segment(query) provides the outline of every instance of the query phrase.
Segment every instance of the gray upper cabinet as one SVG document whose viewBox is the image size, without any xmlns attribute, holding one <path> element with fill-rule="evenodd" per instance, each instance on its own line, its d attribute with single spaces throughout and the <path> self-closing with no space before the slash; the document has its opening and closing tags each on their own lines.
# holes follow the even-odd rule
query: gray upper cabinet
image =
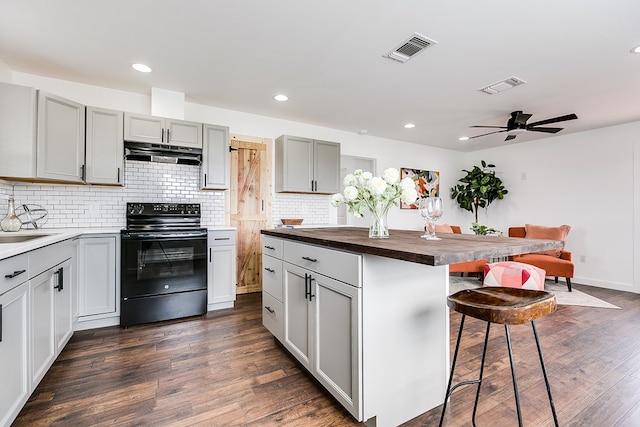
<svg viewBox="0 0 640 427">
<path fill-rule="evenodd" d="M 33 88 L 0 82 L 0 176 L 4 177 L 27 178 L 36 178 L 36 140 L 37 118 L 37 91 Z"/>
<path fill-rule="evenodd" d="M 91 107 L 87 107 L 86 116 L 86 183 L 101 184 L 123 185 L 124 159 L 123 124 L 123 112 L 113 110 Z"/>
<path fill-rule="evenodd" d="M 197 122 L 192 122 L 181 120 L 164 118 L 130 113 L 125 113 L 124 120 L 124 140 L 129 141 L 173 145 L 177 146 L 195 148 L 202 148 L 203 137 L 202 136 L 202 124 Z"/>
<path fill-rule="evenodd" d="M 230 177 L 229 134 L 229 127 L 204 124 L 203 156 L 201 172 L 202 174 L 201 181 L 203 189 L 228 189 Z"/>
<path fill-rule="evenodd" d="M 83 182 L 85 149 L 85 106 L 80 104 L 46 92 L 39 91 L 38 98 L 37 164 L 37 177 L 41 178 L 73 182 Z"/>
<path fill-rule="evenodd" d="M 340 191 L 340 143 L 284 135 L 276 139 L 275 178 L 277 192 L 317 193 L 324 194 L 336 193 Z"/>
</svg>

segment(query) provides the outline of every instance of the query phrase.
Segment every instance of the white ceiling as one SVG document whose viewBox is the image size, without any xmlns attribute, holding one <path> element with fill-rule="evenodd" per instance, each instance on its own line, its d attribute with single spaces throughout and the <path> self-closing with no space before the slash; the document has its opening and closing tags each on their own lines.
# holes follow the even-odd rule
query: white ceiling
<svg viewBox="0 0 640 427">
<path fill-rule="evenodd" d="M 533 114 L 529 123 L 575 112 L 580 119 L 550 126 L 565 127 L 559 135 L 640 120 L 640 54 L 631 54 L 629 49 L 640 44 L 640 0 L 542 0 L 525 2 L 510 0 L 324 0 L 320 1 L 288 0 L 0 0 L 0 59 L 12 70 L 147 94 L 155 87 L 185 93 L 187 101 L 356 132 L 362 129 L 375 136 L 464 151 L 468 151 L 544 138 L 549 134 L 529 132 L 506 144 L 505 133 L 459 142 L 459 136 L 480 134 L 492 130 L 470 129 L 470 125 L 505 126 L 511 110 Z M 382 57 L 416 32 L 439 42 L 403 64 Z M 511 76 L 519 77 L 528 83 L 494 95 L 483 94 L 477 89 Z M 129 67 L 139 61 L 153 67 L 153 74 L 140 74 Z M 271 98 L 278 93 L 286 93 L 291 100 L 281 104 Z M 417 124 L 413 130 L 402 127 L 408 121 Z"/>
</svg>

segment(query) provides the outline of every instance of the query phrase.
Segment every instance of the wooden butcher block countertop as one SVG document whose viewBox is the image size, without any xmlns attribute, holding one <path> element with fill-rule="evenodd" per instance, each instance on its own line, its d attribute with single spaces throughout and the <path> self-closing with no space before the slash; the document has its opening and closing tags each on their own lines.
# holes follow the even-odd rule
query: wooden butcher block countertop
<svg viewBox="0 0 640 427">
<path fill-rule="evenodd" d="M 261 234 L 347 251 L 390 258 L 423 264 L 437 266 L 480 259 L 500 258 L 518 254 L 536 252 L 563 247 L 562 241 L 473 235 L 467 234 L 454 234 L 438 233 L 439 241 L 428 241 L 420 237 L 424 232 L 413 230 L 390 230 L 388 239 L 372 239 L 368 237 L 368 229 L 356 227 L 324 227 L 320 228 L 275 229 L 261 230 Z"/>
</svg>

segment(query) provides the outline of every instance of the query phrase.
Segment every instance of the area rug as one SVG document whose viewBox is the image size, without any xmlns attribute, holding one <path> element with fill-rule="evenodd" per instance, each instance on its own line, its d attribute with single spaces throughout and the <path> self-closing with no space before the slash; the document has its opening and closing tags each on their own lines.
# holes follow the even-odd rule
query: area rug
<svg viewBox="0 0 640 427">
<path fill-rule="evenodd" d="M 557 304 L 562 305 L 567 305 L 584 306 L 601 308 L 620 309 L 619 307 L 580 291 L 573 288 L 572 292 L 569 292 L 565 283 L 555 283 L 554 280 L 545 280 L 545 290 L 555 293 Z M 481 286 L 481 282 L 476 277 L 464 277 L 450 276 L 450 294 L 465 289 L 473 289 Z"/>
</svg>

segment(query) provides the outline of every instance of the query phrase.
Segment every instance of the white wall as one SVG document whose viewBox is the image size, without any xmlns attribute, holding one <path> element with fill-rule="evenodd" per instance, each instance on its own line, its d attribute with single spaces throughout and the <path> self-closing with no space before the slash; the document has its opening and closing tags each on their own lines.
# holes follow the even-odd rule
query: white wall
<svg viewBox="0 0 640 427">
<path fill-rule="evenodd" d="M 497 207 L 492 205 L 486 223 L 503 229 L 528 223 L 552 226 L 567 224 L 571 226 L 566 248 L 572 252 L 575 267 L 575 282 L 640 293 L 640 283 L 633 270 L 638 268 L 638 258 L 634 249 L 639 245 L 638 236 L 634 234 L 636 218 L 640 218 L 637 197 L 640 180 L 638 146 L 640 142 L 640 121 L 608 128 L 559 136 L 476 152 L 469 155 L 469 160 L 476 162 L 482 159 L 495 163 L 510 194 Z"/>
</svg>

